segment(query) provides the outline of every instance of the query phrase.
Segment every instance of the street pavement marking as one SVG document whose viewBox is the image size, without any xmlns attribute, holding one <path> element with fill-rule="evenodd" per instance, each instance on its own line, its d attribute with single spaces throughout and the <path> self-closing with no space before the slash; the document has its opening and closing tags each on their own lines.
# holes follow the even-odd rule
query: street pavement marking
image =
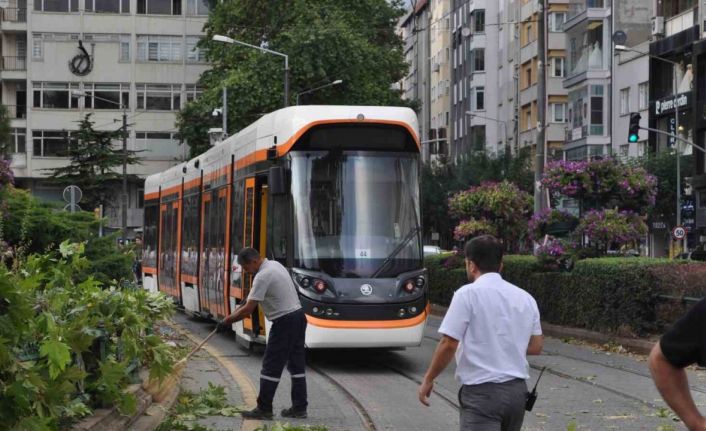
<svg viewBox="0 0 706 431">
<path fill-rule="evenodd" d="M 257 405 L 257 391 L 253 383 L 241 369 L 227 360 L 228 356 L 223 354 L 218 348 L 208 344 L 201 347 L 221 364 L 230 374 L 240 388 L 245 404 L 249 406 Z M 262 422 L 257 420 L 247 420 L 243 419 L 241 426 L 241 431 L 254 431 L 263 426 Z M 172 322 L 176 330 L 194 343 L 198 345 L 202 340 L 194 336 L 188 329 L 184 328 L 176 322 Z"/>
</svg>

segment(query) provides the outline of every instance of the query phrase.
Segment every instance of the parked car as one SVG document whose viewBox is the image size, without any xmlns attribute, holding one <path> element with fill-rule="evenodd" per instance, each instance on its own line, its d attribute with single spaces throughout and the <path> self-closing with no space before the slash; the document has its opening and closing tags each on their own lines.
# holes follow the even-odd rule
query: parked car
<svg viewBox="0 0 706 431">
<path fill-rule="evenodd" d="M 430 245 L 424 245 L 423 248 L 423 255 L 426 257 L 431 255 L 435 255 L 442 254 L 443 250 L 438 246 Z"/>
</svg>

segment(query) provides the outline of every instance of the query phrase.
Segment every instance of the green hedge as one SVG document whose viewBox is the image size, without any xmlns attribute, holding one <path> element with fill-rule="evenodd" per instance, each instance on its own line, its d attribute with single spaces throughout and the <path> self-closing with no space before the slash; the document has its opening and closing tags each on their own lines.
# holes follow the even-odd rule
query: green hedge
<svg viewBox="0 0 706 431">
<path fill-rule="evenodd" d="M 537 301 L 543 320 L 552 323 L 601 331 L 642 334 L 659 330 L 665 321 L 670 321 L 683 311 L 683 307 L 664 307 L 667 302 L 658 295 L 682 295 L 686 292 L 684 285 L 689 282 L 689 294 L 701 297 L 706 290 L 706 277 L 699 277 L 706 273 L 706 264 L 686 264 L 665 259 L 629 258 L 598 258 L 578 261 L 572 272 L 542 272 L 533 256 L 505 256 L 503 278 L 531 293 Z M 464 269 L 460 258 L 445 255 L 426 258 L 426 266 L 429 270 L 432 302 L 447 306 L 457 288 L 467 283 Z"/>
</svg>

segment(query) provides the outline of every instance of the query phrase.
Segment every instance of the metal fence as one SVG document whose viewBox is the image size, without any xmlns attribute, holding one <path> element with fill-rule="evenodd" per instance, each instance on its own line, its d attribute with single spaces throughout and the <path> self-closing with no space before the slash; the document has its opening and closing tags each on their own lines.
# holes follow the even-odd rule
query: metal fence
<svg viewBox="0 0 706 431">
<path fill-rule="evenodd" d="M 9 118 L 14 119 L 22 119 L 26 118 L 27 110 L 26 106 L 8 105 L 4 105 L 7 111 Z"/>
<path fill-rule="evenodd" d="M 25 23 L 27 19 L 27 8 L 2 8 L 2 21 L 7 22 L 12 22 Z"/>
<path fill-rule="evenodd" d="M 26 57 L 22 56 L 2 56 L 2 70 L 7 71 L 25 71 L 27 67 L 27 62 Z"/>
</svg>

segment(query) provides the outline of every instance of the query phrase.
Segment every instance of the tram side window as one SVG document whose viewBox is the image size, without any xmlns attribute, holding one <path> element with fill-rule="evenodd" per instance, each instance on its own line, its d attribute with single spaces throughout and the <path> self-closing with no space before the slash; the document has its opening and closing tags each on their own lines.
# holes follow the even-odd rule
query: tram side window
<svg viewBox="0 0 706 431">
<path fill-rule="evenodd" d="M 146 204 L 144 211 L 144 239 L 143 266 L 154 268 L 156 265 L 156 261 L 158 238 L 157 234 L 159 213 L 157 204 Z"/>
<path fill-rule="evenodd" d="M 198 194 L 193 194 L 184 197 L 183 214 L 182 239 L 181 262 L 181 269 L 182 273 L 193 276 L 197 275 L 198 252 L 199 254 L 198 244 L 199 230 L 199 198 Z"/>
<path fill-rule="evenodd" d="M 241 277 L 240 270 L 236 264 L 237 254 L 243 247 L 243 231 L 244 227 L 243 223 L 244 211 L 244 181 L 237 181 L 233 184 L 232 201 L 232 210 L 230 236 L 231 271 L 230 280 L 231 285 L 235 287 L 240 287 L 240 283 Z"/>
<path fill-rule="evenodd" d="M 289 204 L 288 195 L 274 195 L 270 197 L 271 207 L 269 213 L 267 230 L 269 234 L 268 241 L 268 257 L 274 257 L 274 259 L 285 265 L 287 256 L 287 236 L 288 228 L 291 218 L 289 211 Z"/>
</svg>

